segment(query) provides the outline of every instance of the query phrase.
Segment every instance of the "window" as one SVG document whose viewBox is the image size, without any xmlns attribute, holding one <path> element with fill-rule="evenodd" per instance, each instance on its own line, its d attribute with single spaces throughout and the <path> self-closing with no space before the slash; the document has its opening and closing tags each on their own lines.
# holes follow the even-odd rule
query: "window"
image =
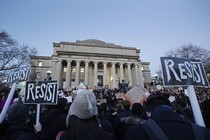
<svg viewBox="0 0 210 140">
<path fill-rule="evenodd" d="M 64 66 L 63 72 L 67 72 L 67 67 Z"/>
<path fill-rule="evenodd" d="M 142 72 L 144 69 L 143 65 L 141 68 Z"/>
<path fill-rule="evenodd" d="M 40 79 L 41 77 L 41 73 L 40 72 L 36 72 L 36 79 Z"/>
<path fill-rule="evenodd" d="M 75 73 L 76 71 L 76 69 L 74 65 L 72 68 L 72 73 Z"/>
<path fill-rule="evenodd" d="M 39 68 L 40 67 L 43 65 L 42 61 L 39 61 L 38 64 Z"/>
<path fill-rule="evenodd" d="M 81 67 L 81 68 L 80 72 L 83 73 L 84 73 L 84 67 Z"/>
</svg>

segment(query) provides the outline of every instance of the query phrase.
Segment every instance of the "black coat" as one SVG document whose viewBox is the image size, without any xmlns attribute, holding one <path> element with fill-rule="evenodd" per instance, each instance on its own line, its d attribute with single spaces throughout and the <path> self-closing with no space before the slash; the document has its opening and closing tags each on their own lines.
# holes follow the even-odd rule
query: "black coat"
<svg viewBox="0 0 210 140">
<path fill-rule="evenodd" d="M 59 110 L 52 110 L 45 112 L 43 116 L 41 117 L 42 131 L 38 133 L 39 138 L 42 139 L 51 140 L 55 140 L 55 139 L 57 135 L 60 131 L 63 131 L 67 129 L 66 126 L 66 119 L 67 113 L 63 111 Z"/>
<path fill-rule="evenodd" d="M 0 140 L 18 140 L 16 139 L 25 140 L 38 140 L 37 136 L 34 134 L 33 130 L 29 128 L 26 124 L 7 124 L 2 131 L 4 131 L 0 133 L 3 135 L 0 136 Z"/>
<path fill-rule="evenodd" d="M 186 122 L 182 117 L 171 109 L 171 108 L 163 106 L 158 106 L 152 113 L 151 119 L 152 118 L 158 124 L 168 138 L 170 140 L 194 140 L 193 133 L 190 123 Z M 127 133 L 125 135 L 124 140 L 149 140 L 149 138 L 146 133 L 141 124 L 128 129 Z M 205 134 L 206 140 L 209 139 L 210 139 L 210 130 L 203 128 L 203 130 Z"/>
</svg>

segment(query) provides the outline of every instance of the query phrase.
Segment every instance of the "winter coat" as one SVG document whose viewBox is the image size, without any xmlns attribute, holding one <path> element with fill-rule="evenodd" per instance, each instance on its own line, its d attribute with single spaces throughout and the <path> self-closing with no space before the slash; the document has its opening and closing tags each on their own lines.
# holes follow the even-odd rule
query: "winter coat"
<svg viewBox="0 0 210 140">
<path fill-rule="evenodd" d="M 7 124 L 2 131 L 4 132 L 1 132 L 0 140 L 38 140 L 37 136 L 35 134 L 32 129 L 31 129 L 25 124 Z"/>
<path fill-rule="evenodd" d="M 154 109 L 154 110 L 151 117 L 159 126 L 168 138 L 170 140 L 192 140 L 194 139 L 193 132 L 191 126 L 192 125 L 188 122 L 182 117 L 171 109 L 170 107 L 160 106 L 159 106 Z M 149 140 L 149 138 L 142 126 L 143 125 L 139 125 L 129 128 L 125 135 L 124 140 Z M 207 128 L 202 128 L 205 135 L 206 140 L 210 138 L 210 130 L 206 129 Z"/>
</svg>

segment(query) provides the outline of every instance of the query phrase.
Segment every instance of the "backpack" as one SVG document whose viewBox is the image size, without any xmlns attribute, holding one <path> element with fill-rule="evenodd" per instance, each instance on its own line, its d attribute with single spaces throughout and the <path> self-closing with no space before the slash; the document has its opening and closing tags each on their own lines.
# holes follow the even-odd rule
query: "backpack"
<svg viewBox="0 0 210 140">
<path fill-rule="evenodd" d="M 150 140 L 169 140 L 168 138 L 159 126 L 153 119 L 148 119 L 150 120 L 145 121 L 142 126 L 143 126 L 144 129 L 146 133 L 149 137 Z M 193 131 L 194 139 L 197 140 L 205 140 L 205 137 L 202 127 L 200 127 L 192 123 L 191 122 L 191 126 Z"/>
</svg>

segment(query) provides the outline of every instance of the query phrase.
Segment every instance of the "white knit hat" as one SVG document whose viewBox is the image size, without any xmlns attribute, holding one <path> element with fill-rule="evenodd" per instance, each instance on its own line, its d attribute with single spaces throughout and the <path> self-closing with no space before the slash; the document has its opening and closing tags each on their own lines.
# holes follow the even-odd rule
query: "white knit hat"
<svg viewBox="0 0 210 140">
<path fill-rule="evenodd" d="M 94 94 L 91 90 L 85 90 L 78 93 L 70 107 L 67 118 L 67 124 L 68 126 L 68 122 L 69 116 L 74 115 L 81 119 L 88 119 L 96 115 L 98 115 L 98 112 L 96 102 L 96 98 Z"/>
</svg>

